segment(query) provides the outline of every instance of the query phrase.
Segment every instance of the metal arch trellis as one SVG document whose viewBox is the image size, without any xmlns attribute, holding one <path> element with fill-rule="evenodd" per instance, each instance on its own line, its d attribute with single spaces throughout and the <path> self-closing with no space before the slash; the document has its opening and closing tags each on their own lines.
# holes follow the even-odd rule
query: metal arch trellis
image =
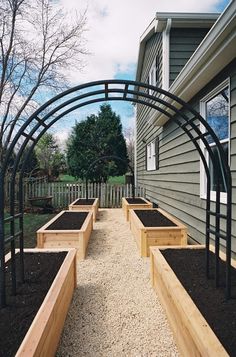
<svg viewBox="0 0 236 357">
<path fill-rule="evenodd" d="M 164 114 L 173 121 L 186 133 L 197 149 L 205 169 L 207 180 L 206 215 L 206 273 L 209 278 L 209 257 L 210 235 L 215 235 L 215 276 L 216 286 L 219 286 L 219 251 L 220 239 L 224 239 L 226 243 L 226 298 L 231 297 L 231 213 L 232 191 L 231 174 L 225 153 L 216 135 L 204 118 L 188 104 L 174 95 L 162 89 L 140 82 L 124 80 L 103 80 L 89 83 L 72 88 L 56 96 L 47 102 L 34 112 L 22 126 L 9 146 L 0 170 L 0 306 L 5 306 L 6 302 L 5 283 L 5 244 L 11 243 L 12 289 L 16 294 L 15 240 L 18 236 L 20 240 L 20 268 L 22 281 L 24 279 L 23 238 L 23 176 L 26 163 L 39 139 L 56 121 L 73 111 L 87 105 L 104 101 L 127 101 L 144 105 Z M 11 172 L 10 189 L 10 216 L 4 219 L 4 189 L 5 177 L 10 165 L 10 157 L 15 152 L 15 161 Z M 211 179 L 207 161 L 204 154 L 204 149 L 200 144 L 201 142 L 208 153 L 216 173 L 216 202 L 213 209 L 211 209 L 210 191 Z M 227 198 L 227 214 L 221 214 L 220 195 L 220 180 L 222 176 L 225 183 Z M 15 187 L 17 172 L 19 176 L 19 210 L 15 213 Z M 214 155 L 208 139 L 215 141 L 218 155 Z M 10 222 L 10 236 L 5 238 L 4 225 Z M 31 143 L 24 160 L 19 170 L 20 161 L 25 150 L 29 143 Z M 221 233 L 221 220 L 226 220 L 226 234 Z M 215 218 L 215 228 L 211 229 L 210 220 L 211 215 Z M 15 233 L 15 222 L 19 218 L 19 231 Z M 199 129 L 198 122 L 202 124 L 204 132 Z M 176 106 L 170 103 L 170 100 L 177 102 Z M 179 104 L 185 111 L 177 108 Z M 45 109 L 49 109 L 49 113 L 44 113 Z M 15 151 L 17 145 L 17 154 Z M 73 97 L 65 98 L 73 95 Z"/>
<path fill-rule="evenodd" d="M 102 156 L 93 161 L 89 166 L 85 174 L 86 180 L 86 200 L 88 200 L 88 175 L 89 173 L 96 163 L 100 162 L 98 161 L 113 160 L 120 161 L 126 164 L 127 164 L 127 161 L 123 159 L 118 156 L 114 155 L 105 155 L 107 156 Z M 130 164 L 128 162 L 128 166 L 132 174 L 132 178 L 131 182 L 132 188 L 132 198 L 136 197 L 135 196 L 135 188 L 134 181 L 135 183 L 134 176 L 134 171 Z"/>
</svg>

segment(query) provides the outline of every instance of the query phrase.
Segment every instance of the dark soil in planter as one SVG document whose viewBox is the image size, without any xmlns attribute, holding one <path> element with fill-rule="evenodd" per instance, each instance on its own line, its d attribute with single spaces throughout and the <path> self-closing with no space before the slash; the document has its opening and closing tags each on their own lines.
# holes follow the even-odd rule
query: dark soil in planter
<svg viewBox="0 0 236 357">
<path fill-rule="evenodd" d="M 165 227 L 167 226 L 169 227 L 178 226 L 170 220 L 159 212 L 160 211 L 155 210 L 151 210 L 147 209 L 148 210 L 134 210 L 136 214 L 141 221 L 145 227 Z"/>
<path fill-rule="evenodd" d="M 128 203 L 131 204 L 146 204 L 147 202 L 140 198 L 125 198 Z"/>
<path fill-rule="evenodd" d="M 18 276 L 17 279 L 17 296 L 11 296 L 11 284 L 10 263 L 7 262 L 6 274 L 7 290 L 7 307 L 0 309 L 0 357 L 11 357 L 15 355 L 22 341 L 46 295 L 58 271 L 62 264 L 67 253 L 65 252 L 58 253 L 25 253 L 25 283 L 21 284 Z M 19 265 L 19 253 L 16 256 L 16 264 Z"/>
<path fill-rule="evenodd" d="M 95 199 L 79 199 L 75 201 L 73 205 L 93 205 L 93 204 L 95 201 Z"/>
<path fill-rule="evenodd" d="M 88 212 L 76 212 L 70 211 L 72 212 L 65 212 L 55 221 L 50 225 L 45 229 L 47 230 L 80 230 L 88 214 Z"/>
<path fill-rule="evenodd" d="M 192 299 L 205 318 L 220 341 L 231 357 L 236 356 L 236 273 L 236 269 L 232 268 L 232 282 L 233 287 L 232 294 L 234 298 L 226 301 L 225 296 L 224 282 L 225 280 L 225 263 L 220 260 L 221 283 L 222 281 L 221 287 L 217 289 L 215 288 L 214 279 L 206 279 L 205 270 L 205 250 L 203 249 L 195 250 L 197 249 L 169 249 L 161 251 L 161 252 Z M 211 272 L 212 278 L 214 275 L 214 254 L 210 253 Z"/>
</svg>

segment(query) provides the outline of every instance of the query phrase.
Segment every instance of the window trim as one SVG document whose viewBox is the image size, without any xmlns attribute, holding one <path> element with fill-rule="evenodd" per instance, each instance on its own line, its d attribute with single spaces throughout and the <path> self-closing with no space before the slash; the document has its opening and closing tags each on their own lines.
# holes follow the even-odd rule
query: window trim
<svg viewBox="0 0 236 357">
<path fill-rule="evenodd" d="M 155 86 L 159 83 L 159 78 L 160 64 L 160 60 L 159 56 L 160 56 L 159 52 L 158 52 L 154 59 L 152 64 L 148 73 L 148 84 Z M 151 83 L 151 79 L 154 74 L 154 79 L 155 77 L 154 83 Z M 153 91 L 150 89 L 148 89 L 148 92 L 151 96 Z"/>
<path fill-rule="evenodd" d="M 146 171 L 150 172 L 151 171 L 155 171 L 159 169 L 159 139 L 157 136 L 155 139 L 146 144 Z M 149 169 L 148 166 L 148 159 L 153 159 L 155 164 L 155 168 Z M 152 156 L 151 152 L 151 148 L 153 144 L 154 146 L 154 153 Z M 149 153 L 150 151 L 150 156 L 149 157 Z M 149 149 L 150 147 L 150 150 Z"/>
<path fill-rule="evenodd" d="M 230 95 L 230 78 L 228 77 L 205 96 L 200 100 L 200 113 L 203 118 L 206 118 L 206 103 L 211 99 L 221 92 L 224 88 L 228 87 L 229 91 L 229 95 L 228 126 L 228 139 L 225 139 L 221 140 L 221 143 L 228 141 L 228 162 L 230 166 L 230 161 L 231 157 L 230 152 L 231 142 L 230 138 L 231 138 L 231 124 Z M 206 199 L 206 185 L 207 187 L 206 176 L 204 166 L 202 161 L 200 158 L 200 198 L 202 199 Z M 220 195 L 220 199 L 221 203 L 226 204 L 227 202 L 227 193 L 221 191 Z M 211 201 L 216 201 L 216 191 L 211 191 L 210 196 Z M 202 141 L 201 140 L 200 145 L 200 146 L 204 153 L 204 145 Z M 204 128 L 201 122 L 200 125 L 200 129 L 202 133 Z M 208 154 L 209 153 L 206 153 L 206 157 L 207 163 L 209 159 Z M 213 143 L 209 145 L 214 145 L 214 143 Z"/>
</svg>

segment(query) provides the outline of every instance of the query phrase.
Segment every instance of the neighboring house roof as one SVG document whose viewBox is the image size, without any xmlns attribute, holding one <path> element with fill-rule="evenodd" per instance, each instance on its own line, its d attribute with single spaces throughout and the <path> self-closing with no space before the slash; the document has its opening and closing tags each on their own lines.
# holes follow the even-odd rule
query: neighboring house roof
<svg viewBox="0 0 236 357">
<path fill-rule="evenodd" d="M 183 100 L 188 101 L 198 92 L 226 66 L 236 57 L 236 1 L 232 1 L 217 20 L 186 64 L 172 84 L 169 89 L 170 92 L 182 98 Z M 168 119 L 167 117 L 160 113 L 155 112 L 150 121 L 158 125 L 163 125 Z M 140 79 L 142 60 L 140 55 L 138 67 L 136 80 Z M 200 15 L 206 20 L 209 14 L 194 14 L 200 17 Z M 212 16 L 216 19 L 217 15 L 213 14 Z M 148 38 L 148 33 L 146 33 L 146 38 Z M 141 43 L 140 45 L 140 52 L 141 50 Z"/>
</svg>

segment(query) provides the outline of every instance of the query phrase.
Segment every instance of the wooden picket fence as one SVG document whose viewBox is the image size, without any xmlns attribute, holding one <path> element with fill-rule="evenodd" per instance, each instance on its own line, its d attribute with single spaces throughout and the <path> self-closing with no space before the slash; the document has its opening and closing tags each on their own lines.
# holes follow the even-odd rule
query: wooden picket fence
<svg viewBox="0 0 236 357">
<path fill-rule="evenodd" d="M 59 209 L 67 208 L 69 204 L 78 198 L 86 198 L 86 187 L 85 183 L 74 183 L 52 182 L 48 182 L 31 182 L 25 185 L 24 197 L 26 206 L 28 198 L 48 196 L 52 196 L 52 204 L 54 208 Z M 132 185 L 119 185 L 100 183 L 102 184 L 91 184 L 91 182 L 88 186 L 88 198 L 98 197 L 99 199 L 100 207 L 107 208 L 117 208 L 121 207 L 121 197 L 132 197 Z M 135 197 L 145 197 L 145 189 L 142 187 L 135 187 Z"/>
</svg>

